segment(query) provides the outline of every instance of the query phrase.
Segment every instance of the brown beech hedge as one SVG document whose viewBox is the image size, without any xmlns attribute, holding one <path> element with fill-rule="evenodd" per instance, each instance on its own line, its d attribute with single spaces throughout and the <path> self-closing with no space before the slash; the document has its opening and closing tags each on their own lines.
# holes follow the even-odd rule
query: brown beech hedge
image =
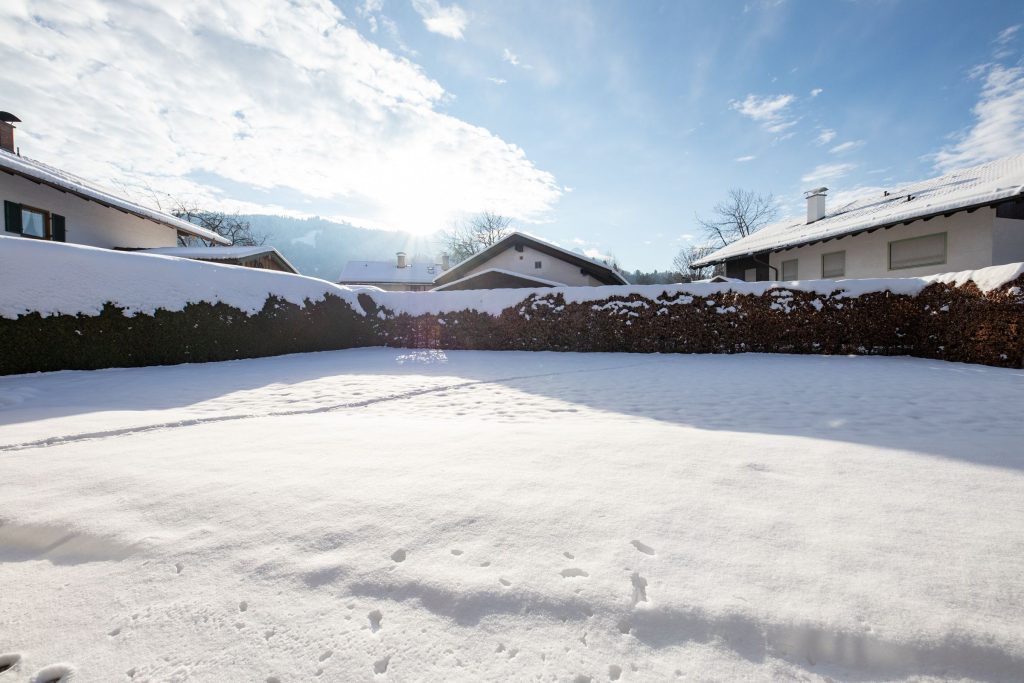
<svg viewBox="0 0 1024 683">
<path fill-rule="evenodd" d="M 23 316 L 15 320 L 0 319 L 0 374 L 56 370 L 203 362 L 376 345 L 416 348 L 603 352 L 720 353 L 750 352 L 905 355 L 1017 368 L 1024 366 L 1024 281 L 1023 277 L 985 294 L 971 283 L 959 287 L 935 283 L 914 296 L 880 292 L 854 296 L 774 289 L 762 295 L 739 294 L 729 291 L 703 296 L 673 291 L 652 299 L 635 294 L 582 303 L 567 303 L 560 292 L 524 291 L 524 300 L 495 316 L 468 310 L 413 316 L 380 306 L 370 293 L 359 293 L 360 312 L 337 296 L 299 306 L 271 297 L 259 313 L 249 316 L 225 304 L 191 304 L 181 311 L 129 316 L 109 303 L 98 316 Z"/>
</svg>

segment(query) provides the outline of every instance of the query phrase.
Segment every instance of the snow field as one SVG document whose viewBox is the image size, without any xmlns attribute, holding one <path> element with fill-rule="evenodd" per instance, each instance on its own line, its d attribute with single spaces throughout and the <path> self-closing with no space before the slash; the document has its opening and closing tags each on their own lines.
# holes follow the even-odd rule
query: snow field
<svg viewBox="0 0 1024 683">
<path fill-rule="evenodd" d="M 0 504 L 0 654 L 20 657 L 10 680 L 29 680 L 43 668 L 67 661 L 76 681 L 741 680 L 1014 680 L 1024 664 L 1024 463 L 1016 408 L 1024 397 L 1024 372 L 903 358 L 441 352 L 363 349 L 201 365 L 0 377 L 0 455 L 5 479 Z"/>
</svg>

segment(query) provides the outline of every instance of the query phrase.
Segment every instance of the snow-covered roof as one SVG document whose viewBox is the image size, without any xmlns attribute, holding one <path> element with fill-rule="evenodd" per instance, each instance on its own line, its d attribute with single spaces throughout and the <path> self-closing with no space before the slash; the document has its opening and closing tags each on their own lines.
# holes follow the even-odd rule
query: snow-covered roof
<svg viewBox="0 0 1024 683">
<path fill-rule="evenodd" d="M 957 171 L 932 179 L 904 184 L 865 195 L 829 210 L 823 218 L 808 224 L 804 218 L 791 218 L 772 224 L 697 261 L 693 265 L 708 265 L 739 257 L 794 247 L 932 216 L 942 215 L 993 204 L 1012 198 L 1024 196 L 1024 154 L 1004 158 L 985 164 Z"/>
<path fill-rule="evenodd" d="M 538 284 L 543 287 L 565 287 L 565 283 L 554 281 L 504 269 L 496 268 L 491 268 L 475 272 L 471 274 L 436 287 L 434 291 L 443 291 L 449 289 L 455 289 L 457 285 L 473 279 L 481 278 L 489 274 L 493 274 L 505 276 L 526 282 Z"/>
<path fill-rule="evenodd" d="M 438 274 L 442 272 L 441 266 L 436 264 L 410 262 L 403 268 L 398 268 L 396 259 L 388 261 L 348 261 L 337 281 L 340 284 L 367 284 L 386 283 L 431 285 Z"/>
<path fill-rule="evenodd" d="M 227 239 L 211 231 L 184 220 L 118 196 L 82 178 L 39 161 L 11 153 L 5 150 L 0 150 L 0 170 L 8 173 L 22 176 L 33 181 L 48 185 L 57 189 L 120 211 L 159 223 L 186 233 L 222 244 L 230 244 Z"/>
<path fill-rule="evenodd" d="M 290 262 L 273 246 L 263 246 L 234 246 L 202 247 L 171 247 L 153 248 L 138 250 L 144 253 L 202 260 L 232 260 L 249 258 L 264 255 L 273 255 L 294 272 L 298 272 Z"/>
<path fill-rule="evenodd" d="M 513 232 L 501 240 L 455 265 L 437 276 L 436 280 L 437 284 L 448 284 L 465 276 L 469 271 L 507 249 L 515 245 L 524 244 L 562 260 L 590 269 L 593 276 L 599 280 L 607 280 L 606 284 L 628 284 L 625 278 L 606 262 L 600 261 L 560 247 L 525 233 Z"/>
</svg>

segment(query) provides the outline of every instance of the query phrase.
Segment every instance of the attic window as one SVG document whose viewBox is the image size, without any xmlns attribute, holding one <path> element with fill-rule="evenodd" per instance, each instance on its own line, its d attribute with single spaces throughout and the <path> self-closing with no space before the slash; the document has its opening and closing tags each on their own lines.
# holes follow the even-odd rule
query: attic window
<svg viewBox="0 0 1024 683">
<path fill-rule="evenodd" d="M 516 252 L 523 252 L 525 247 L 521 244 L 515 244 L 514 248 Z"/>
<path fill-rule="evenodd" d="M 540 261 L 535 261 L 535 263 L 534 265 L 535 269 L 541 269 L 542 267 L 542 262 Z"/>
</svg>

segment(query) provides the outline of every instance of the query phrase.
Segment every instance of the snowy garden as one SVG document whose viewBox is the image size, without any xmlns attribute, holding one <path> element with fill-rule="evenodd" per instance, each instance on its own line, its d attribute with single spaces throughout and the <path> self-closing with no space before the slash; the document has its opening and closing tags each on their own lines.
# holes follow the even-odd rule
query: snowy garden
<svg viewBox="0 0 1024 683">
<path fill-rule="evenodd" d="M 909 358 L 768 355 L 698 355 L 484 352 L 367 348 L 205 364 L 0 377 L 0 583 L 1 681 L 51 680 L 72 671 L 74 681 L 133 681 L 750 680 L 1020 680 L 1024 663 L 1024 466 L 1019 409 L 1024 402 L 1023 371 Z"/>
</svg>

